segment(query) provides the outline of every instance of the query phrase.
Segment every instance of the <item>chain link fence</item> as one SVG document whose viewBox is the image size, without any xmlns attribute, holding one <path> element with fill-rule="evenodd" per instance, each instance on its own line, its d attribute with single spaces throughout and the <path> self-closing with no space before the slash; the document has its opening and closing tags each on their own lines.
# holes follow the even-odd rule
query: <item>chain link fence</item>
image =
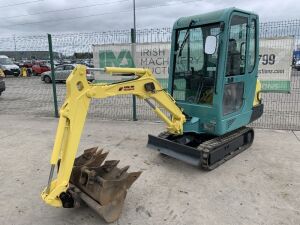
<svg viewBox="0 0 300 225">
<path fill-rule="evenodd" d="M 300 72 L 293 68 L 291 76 L 291 89 L 290 93 L 263 93 L 262 96 L 265 107 L 263 116 L 252 124 L 255 127 L 262 128 L 279 129 L 296 130 L 300 130 Z M 260 23 L 260 37 L 263 38 L 282 37 L 289 36 L 293 36 L 295 41 L 295 49 L 299 48 L 300 40 L 300 20 L 292 20 L 288 21 L 272 22 Z"/>
<path fill-rule="evenodd" d="M 26 114 L 36 116 L 53 116 L 54 112 L 52 86 L 41 81 L 40 76 L 22 77 L 12 77 L 7 76 L 5 79 L 7 88 L 0 100 L 0 113 Z M 131 30 L 120 30 L 118 31 L 82 33 L 74 33 L 52 34 L 52 40 L 55 63 L 81 63 L 92 64 L 92 51 L 94 45 L 107 44 L 127 44 L 131 43 Z M 291 78 L 291 91 L 289 94 L 279 93 L 262 93 L 265 109 L 263 116 L 251 125 L 258 128 L 287 129 L 300 130 L 300 72 L 293 70 Z M 31 36 L 22 36 L 0 37 L 0 55 L 5 55 L 15 59 L 19 64 L 22 60 L 39 61 L 44 60 L 44 63 L 49 63 L 49 56 L 47 35 L 35 35 Z M 133 108 L 132 96 L 118 96 L 105 99 L 97 100 L 92 101 L 89 113 L 89 117 L 118 120 L 132 120 Z M 291 21 L 269 22 L 260 24 L 260 37 L 266 38 L 270 37 L 295 36 L 295 49 L 300 43 L 300 20 L 293 20 Z M 145 29 L 137 30 L 136 39 L 136 43 L 145 43 L 170 42 L 172 28 L 160 28 L 158 29 Z M 138 120 L 158 120 L 156 116 L 148 105 L 138 99 L 136 104 L 137 116 Z M 65 97 L 65 83 L 57 83 L 56 86 L 58 103 L 59 107 L 63 102 Z M 97 82 L 106 81 L 110 79 L 104 75 L 97 76 Z M 166 81 L 164 85 L 166 88 Z"/>
</svg>

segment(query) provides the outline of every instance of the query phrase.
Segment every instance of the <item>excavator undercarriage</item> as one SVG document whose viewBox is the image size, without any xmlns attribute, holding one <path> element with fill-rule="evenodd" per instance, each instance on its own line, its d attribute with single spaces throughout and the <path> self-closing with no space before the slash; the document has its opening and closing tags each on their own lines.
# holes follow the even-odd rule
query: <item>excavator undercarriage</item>
<svg viewBox="0 0 300 225">
<path fill-rule="evenodd" d="M 186 134 L 175 136 L 167 132 L 164 132 L 157 136 L 149 135 L 148 142 L 148 146 L 162 153 L 190 164 L 201 168 L 205 170 L 212 170 L 233 157 L 250 147 L 254 138 L 254 129 L 246 127 L 242 127 L 238 129 L 221 136 L 215 136 L 207 134 Z"/>
</svg>

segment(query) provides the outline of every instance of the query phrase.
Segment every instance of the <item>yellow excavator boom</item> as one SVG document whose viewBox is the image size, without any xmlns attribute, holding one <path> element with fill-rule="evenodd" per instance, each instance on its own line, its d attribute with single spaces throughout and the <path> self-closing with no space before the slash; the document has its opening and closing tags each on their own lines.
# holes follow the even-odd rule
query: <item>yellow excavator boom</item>
<svg viewBox="0 0 300 225">
<path fill-rule="evenodd" d="M 157 115 L 167 124 L 167 128 L 169 132 L 178 135 L 183 134 L 183 125 L 186 119 L 180 108 L 176 105 L 175 101 L 161 86 L 149 69 L 131 68 L 124 68 L 106 67 L 104 71 L 110 74 L 135 75 L 134 79 L 124 81 L 115 83 L 106 83 L 92 84 L 87 82 L 86 75 L 86 67 L 82 65 L 78 65 L 72 72 L 66 81 L 67 91 L 66 99 L 60 110 L 60 116 L 53 150 L 50 162 L 51 168 L 48 185 L 41 194 L 43 200 L 48 204 L 57 207 L 62 207 L 61 194 L 66 192 L 69 187 L 70 178 L 82 132 L 89 107 L 91 99 L 96 98 L 104 98 L 119 95 L 126 95 L 131 94 L 145 100 L 152 108 Z M 166 115 L 154 104 L 150 100 L 152 99 L 171 114 L 171 119 Z M 56 179 L 52 180 L 55 167 L 59 163 L 59 170 Z"/>
</svg>

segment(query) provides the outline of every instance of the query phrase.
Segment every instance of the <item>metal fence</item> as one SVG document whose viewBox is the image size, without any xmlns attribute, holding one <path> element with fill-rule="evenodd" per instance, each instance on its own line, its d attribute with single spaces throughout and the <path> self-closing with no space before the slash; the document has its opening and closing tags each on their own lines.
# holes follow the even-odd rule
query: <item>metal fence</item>
<svg viewBox="0 0 300 225">
<path fill-rule="evenodd" d="M 264 112 L 263 116 L 252 124 L 255 127 L 262 128 L 279 129 L 296 130 L 300 130 L 300 72 L 293 70 L 291 76 L 291 91 L 289 94 L 285 93 L 263 93 L 262 95 L 265 106 Z M 260 23 L 260 37 L 264 38 L 277 37 L 290 36 L 294 36 L 295 40 L 295 49 L 299 47 L 300 41 L 300 20 L 291 20 L 287 21 L 272 22 Z"/>
<path fill-rule="evenodd" d="M 7 78 L 7 90 L 0 99 L 0 112 L 5 113 L 27 113 L 31 115 L 44 116 L 50 116 L 54 114 L 51 86 L 40 81 L 39 77 L 32 77 L 28 78 Z M 264 115 L 258 120 L 251 125 L 260 128 L 287 129 L 300 130 L 300 73 L 294 70 L 291 77 L 291 94 L 277 93 L 264 93 L 263 96 L 265 107 Z M 105 44 L 131 43 L 131 30 L 121 30 L 119 31 L 98 32 L 84 33 L 74 33 L 52 34 L 52 39 L 54 56 L 70 60 L 74 57 L 74 53 L 81 53 L 92 52 L 92 45 Z M 11 57 L 18 59 L 25 58 L 35 58 L 48 60 L 48 46 L 47 35 L 35 35 L 31 36 L 22 36 L 0 37 L 0 53 L 4 52 Z M 105 119 L 132 120 L 132 96 L 118 96 L 100 100 L 93 100 L 91 106 L 89 113 L 89 117 L 93 117 Z M 260 37 L 270 37 L 295 36 L 296 45 L 300 45 L 300 20 L 293 20 L 291 21 L 269 22 L 260 24 Z M 137 30 L 136 39 L 137 43 L 169 42 L 171 38 L 171 28 L 159 28 L 157 29 L 145 29 Z M 137 113 L 138 120 L 157 120 L 157 118 L 148 106 L 142 101 L 138 100 L 136 105 Z M 65 93 L 65 85 L 60 83 L 56 85 L 58 96 L 58 104 L 61 105 L 64 99 Z"/>
</svg>

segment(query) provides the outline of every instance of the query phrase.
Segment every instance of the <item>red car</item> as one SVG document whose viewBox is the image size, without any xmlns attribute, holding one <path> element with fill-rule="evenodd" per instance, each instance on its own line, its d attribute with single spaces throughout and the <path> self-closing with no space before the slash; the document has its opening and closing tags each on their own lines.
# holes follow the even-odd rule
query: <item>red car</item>
<svg viewBox="0 0 300 225">
<path fill-rule="evenodd" d="M 32 74 L 35 76 L 40 75 L 44 72 L 52 70 L 50 68 L 50 67 L 45 64 L 41 64 L 40 62 L 40 64 L 36 64 L 32 66 Z"/>
<path fill-rule="evenodd" d="M 23 61 L 17 64 L 21 69 L 21 67 L 32 68 L 32 66 L 35 64 L 31 61 Z"/>
</svg>

